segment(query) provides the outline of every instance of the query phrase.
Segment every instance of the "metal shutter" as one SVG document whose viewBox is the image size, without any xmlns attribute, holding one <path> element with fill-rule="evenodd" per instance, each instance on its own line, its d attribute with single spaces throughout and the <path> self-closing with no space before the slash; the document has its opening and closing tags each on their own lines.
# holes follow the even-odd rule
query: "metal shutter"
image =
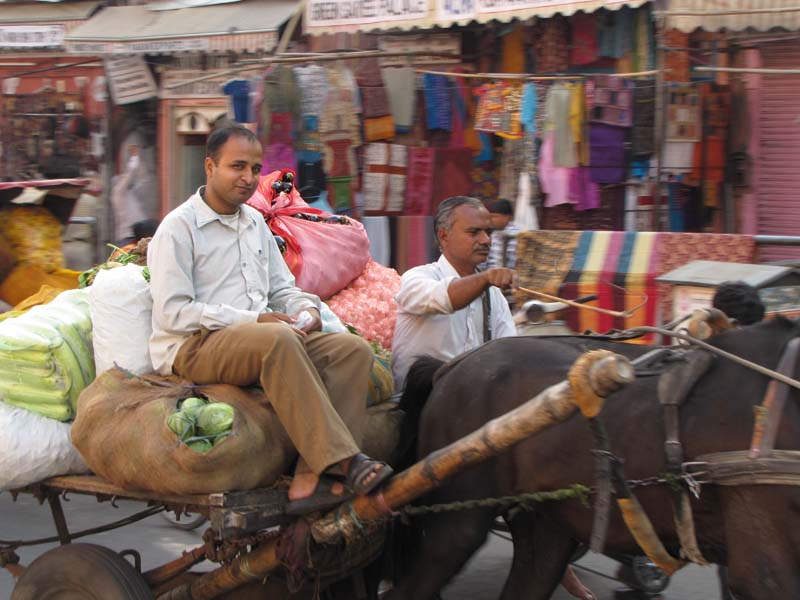
<svg viewBox="0 0 800 600">
<path fill-rule="evenodd" d="M 800 235 L 800 75 L 763 75 L 762 80 L 760 123 L 760 150 L 758 182 L 758 233 L 766 235 Z M 800 69 L 800 43 L 793 41 L 762 46 L 763 68 Z M 767 261 L 800 258 L 800 246 L 767 246 L 760 248 L 759 255 L 760 261 Z"/>
</svg>

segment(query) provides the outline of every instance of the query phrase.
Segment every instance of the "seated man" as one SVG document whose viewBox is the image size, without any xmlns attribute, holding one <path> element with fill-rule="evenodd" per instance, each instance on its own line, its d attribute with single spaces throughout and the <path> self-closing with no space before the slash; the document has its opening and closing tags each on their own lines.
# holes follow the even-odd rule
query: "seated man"
<svg viewBox="0 0 800 600">
<path fill-rule="evenodd" d="M 457 196 L 446 200 L 439 205 L 434 220 L 434 228 L 442 254 L 437 262 L 416 267 L 403 274 L 400 289 L 396 297 L 398 309 L 392 348 L 392 366 L 396 389 L 402 391 L 408 370 L 418 355 L 427 355 L 444 360 L 449 360 L 492 339 L 515 335 L 516 331 L 508 304 L 500 290 L 512 287 L 515 272 L 501 266 L 477 273 L 476 268 L 487 258 L 490 246 L 491 223 L 489 213 L 479 199 Z"/>
<path fill-rule="evenodd" d="M 513 336 L 516 332 L 508 304 L 501 290 L 512 288 L 515 278 L 513 270 L 500 266 L 480 272 L 476 269 L 489 255 L 492 227 L 490 214 L 481 202 L 474 198 L 459 196 L 447 199 L 439 205 L 434 220 L 434 228 L 442 254 L 437 262 L 413 268 L 402 275 L 400 290 L 396 296 L 398 311 L 392 347 L 392 364 L 396 389 L 403 390 L 409 368 L 418 356 L 427 355 L 447 361 L 492 339 Z M 594 595 L 578 578 L 570 567 L 565 574 L 561 584 L 574 596 L 583 600 L 596 600 Z"/>
<path fill-rule="evenodd" d="M 223 383 L 240 386 L 260 385 L 300 455 L 289 492 L 288 514 L 299 514 L 331 508 L 357 494 L 368 494 L 391 475 L 391 468 L 360 453 L 359 448 L 365 416 L 365 398 L 373 357 L 368 344 L 352 334 L 321 334 L 319 299 L 298 289 L 261 214 L 244 204 L 256 190 L 261 169 L 261 145 L 251 131 L 237 125 L 216 129 L 208 138 L 205 162 L 206 185 L 166 216 L 149 245 L 148 257 L 153 301 L 153 331 L 150 348 L 154 368 L 164 376 L 173 373 L 199 384 Z"/>
</svg>

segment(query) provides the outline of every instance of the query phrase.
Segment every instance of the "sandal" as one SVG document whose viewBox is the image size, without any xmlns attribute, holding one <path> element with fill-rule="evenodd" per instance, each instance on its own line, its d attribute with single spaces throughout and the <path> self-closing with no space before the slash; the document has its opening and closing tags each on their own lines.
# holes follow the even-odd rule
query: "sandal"
<svg viewBox="0 0 800 600">
<path fill-rule="evenodd" d="M 389 465 L 381 461 L 375 460 L 362 453 L 357 453 L 351 460 L 346 479 L 346 486 L 356 495 L 367 495 L 392 476 L 393 470 Z M 369 475 L 373 475 L 372 479 L 368 481 Z"/>
<path fill-rule="evenodd" d="M 337 483 L 341 483 L 337 478 L 326 475 L 320 475 L 317 483 L 311 495 L 307 497 L 291 501 L 286 505 L 285 514 L 292 516 L 302 516 L 314 512 L 321 512 L 326 511 L 352 499 L 356 495 L 344 484 L 344 491 L 338 495 L 333 492 L 333 486 Z"/>
</svg>

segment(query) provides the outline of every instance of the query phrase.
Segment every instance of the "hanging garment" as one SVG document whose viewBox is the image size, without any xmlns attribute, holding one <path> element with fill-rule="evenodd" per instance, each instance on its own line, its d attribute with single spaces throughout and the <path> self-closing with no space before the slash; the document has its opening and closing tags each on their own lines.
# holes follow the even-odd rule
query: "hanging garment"
<svg viewBox="0 0 800 600">
<path fill-rule="evenodd" d="M 428 129 L 439 129 L 447 131 L 451 131 L 452 121 L 452 103 L 451 92 L 452 86 L 448 77 L 441 75 L 423 74 L 424 93 L 426 106 L 426 121 Z"/>
<path fill-rule="evenodd" d="M 525 67 L 524 30 L 520 27 L 517 27 L 512 31 L 502 36 L 501 67 L 503 73 L 525 73 Z"/>
<path fill-rule="evenodd" d="M 542 191 L 547 195 L 543 206 L 550 207 L 566 203 L 574 203 L 570 196 L 569 191 L 571 175 L 571 169 L 556 165 L 554 161 L 555 132 L 551 130 L 545 132 L 540 154 L 540 158 L 538 167 L 539 173 L 539 179 Z"/>
<path fill-rule="evenodd" d="M 402 213 L 406 199 L 406 190 L 408 155 L 408 147 L 396 144 L 376 143 L 366 144 L 364 151 L 364 168 L 362 189 L 364 196 L 364 212 L 372 214 L 395 213 Z"/>
<path fill-rule="evenodd" d="M 572 46 L 570 60 L 571 64 L 578 66 L 589 64 L 595 62 L 599 57 L 598 50 L 597 27 L 596 23 L 597 19 L 595 15 L 579 12 L 572 15 Z"/>
<path fill-rule="evenodd" d="M 569 23 L 567 19 L 561 15 L 557 14 L 551 18 L 537 20 L 532 29 L 529 39 L 533 40 L 535 59 L 535 71 L 541 73 L 549 73 L 566 72 L 569 67 L 569 54 L 570 50 Z"/>
<path fill-rule="evenodd" d="M 571 175 L 569 185 L 569 194 L 571 199 L 575 205 L 575 210 L 581 211 L 599 208 L 601 202 L 599 185 L 591 180 L 591 168 L 582 166 L 571 170 Z"/>
<path fill-rule="evenodd" d="M 626 132 L 624 128 L 616 127 L 598 123 L 592 123 L 589 128 L 590 160 L 591 180 L 597 183 L 618 183 L 624 181 L 626 168 L 624 147 Z"/>
<path fill-rule="evenodd" d="M 632 147 L 633 154 L 639 156 L 652 154 L 655 150 L 655 86 L 653 82 L 648 80 L 642 81 L 635 81 L 634 92 Z"/>
<path fill-rule="evenodd" d="M 529 134 L 536 134 L 536 121 L 538 97 L 536 85 L 531 82 L 524 84 L 521 106 L 520 118 L 524 131 Z"/>
<path fill-rule="evenodd" d="M 384 68 L 381 72 L 384 85 L 389 101 L 392 114 L 396 128 L 400 131 L 406 132 L 412 127 L 414 120 L 414 112 L 416 85 L 416 73 L 414 69 L 409 67 L 401 68 Z"/>
<path fill-rule="evenodd" d="M 249 80 L 231 80 L 223 86 L 223 92 L 230 97 L 234 113 L 234 120 L 238 123 L 247 123 L 251 122 L 250 97 L 251 86 Z"/>
<path fill-rule="evenodd" d="M 326 174 L 333 177 L 356 176 L 357 170 L 354 148 L 361 145 L 360 124 L 354 101 L 354 92 L 352 75 L 348 70 L 330 68 L 327 72 L 330 87 L 325 107 L 319 123 L 320 138 L 324 146 L 323 157 L 323 164 Z"/>
<path fill-rule="evenodd" d="M 314 116 L 319 117 L 323 111 L 328 93 L 329 87 L 328 79 L 326 69 L 320 65 L 303 66 L 294 67 L 295 76 L 301 91 L 301 111 L 303 116 Z"/>
<path fill-rule="evenodd" d="M 577 163 L 575 145 L 570 118 L 572 107 L 572 100 L 570 88 L 562 83 L 557 83 L 551 87 L 546 99 L 547 123 L 547 129 L 553 132 L 553 161 L 556 166 L 563 167 L 575 167 Z"/>
<path fill-rule="evenodd" d="M 513 222 L 518 226 L 520 231 L 539 230 L 538 216 L 533 205 L 531 178 L 528 173 L 521 173 L 518 186 L 518 194 L 516 199 Z"/>
</svg>

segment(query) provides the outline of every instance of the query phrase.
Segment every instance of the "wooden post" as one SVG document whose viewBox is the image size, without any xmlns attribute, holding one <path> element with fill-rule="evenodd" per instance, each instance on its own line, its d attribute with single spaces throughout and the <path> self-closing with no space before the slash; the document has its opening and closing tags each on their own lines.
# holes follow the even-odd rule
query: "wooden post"
<svg viewBox="0 0 800 600">
<path fill-rule="evenodd" d="M 383 520 L 391 516 L 392 511 L 427 493 L 461 470 L 491 458 L 533 435 L 565 420 L 579 408 L 586 414 L 596 414 L 602 405 L 602 398 L 634 379 L 634 370 L 629 360 L 606 350 L 587 352 L 579 358 L 570 370 L 568 380 L 552 386 L 514 410 L 491 421 L 473 433 L 432 454 L 391 479 L 380 494 L 356 497 L 348 511 L 335 510 L 312 524 L 312 535 L 317 542 L 329 543 L 358 533 L 365 522 Z M 250 581 L 260 579 L 281 565 L 277 555 L 277 541 L 273 540 L 188 584 L 159 596 L 157 600 L 209 600 L 224 592 L 232 590 Z"/>
</svg>

